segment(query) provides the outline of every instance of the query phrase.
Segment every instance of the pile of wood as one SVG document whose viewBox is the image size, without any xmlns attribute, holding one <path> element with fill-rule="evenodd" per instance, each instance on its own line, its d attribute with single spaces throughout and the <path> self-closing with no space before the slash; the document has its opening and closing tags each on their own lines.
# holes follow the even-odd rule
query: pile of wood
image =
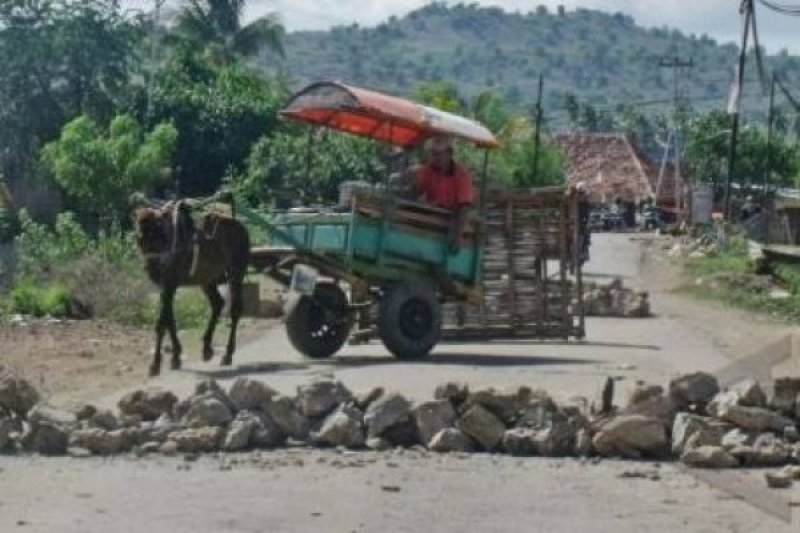
<svg viewBox="0 0 800 533">
<path fill-rule="evenodd" d="M 480 305 L 450 304 L 445 305 L 445 336 L 453 338 L 494 335 L 501 333 L 517 336 L 548 338 L 583 337 L 583 319 L 580 266 L 578 261 L 577 208 L 575 197 L 567 194 L 564 188 L 549 188 L 521 192 L 492 194 L 488 197 L 485 224 L 485 250 L 482 282 L 484 297 Z"/>
</svg>

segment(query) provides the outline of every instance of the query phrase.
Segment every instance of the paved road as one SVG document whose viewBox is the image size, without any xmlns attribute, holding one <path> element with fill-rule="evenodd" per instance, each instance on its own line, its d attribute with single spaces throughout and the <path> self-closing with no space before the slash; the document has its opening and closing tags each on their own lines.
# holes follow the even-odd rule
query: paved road
<svg viewBox="0 0 800 533">
<path fill-rule="evenodd" d="M 464 458 L 395 453 L 339 455 L 334 452 L 294 450 L 233 458 L 247 464 L 230 465 L 231 458 L 206 457 L 187 466 L 182 459 L 55 460 L 0 458 L 0 531 L 118 532 L 150 530 L 193 533 L 227 531 L 344 531 L 481 531 L 492 532 L 539 531 L 798 531 L 800 516 L 788 523 L 788 499 L 800 500 L 800 489 L 773 494 L 765 490 L 757 472 L 735 473 L 732 477 L 707 480 L 727 489 L 746 487 L 736 495 L 712 488 L 674 465 L 608 461 L 593 464 L 575 460 L 525 459 L 479 455 Z M 618 377 L 621 394 L 638 379 L 664 384 L 676 372 L 720 369 L 742 353 L 731 335 L 717 335 L 719 320 L 735 329 L 746 318 L 705 307 L 688 306 L 670 292 L 653 293 L 654 318 L 641 320 L 589 319 L 586 344 L 551 344 L 520 341 L 441 345 L 428 361 L 412 364 L 393 361 L 379 344 L 348 348 L 331 362 L 310 364 L 293 352 L 280 328 L 269 332 L 237 353 L 235 370 L 223 372 L 213 365 L 191 364 L 192 371 L 169 373 L 153 382 L 185 394 L 202 374 L 225 380 L 244 373 L 259 377 L 286 393 L 316 375 L 331 374 L 357 392 L 379 384 L 415 398 L 428 398 L 437 383 L 458 379 L 473 385 L 514 386 L 523 384 L 545 389 L 561 399 L 576 394 L 593 397 L 607 375 Z M 628 284 L 650 283 L 642 273 L 641 247 L 624 235 L 597 235 L 587 273 L 601 280 L 620 274 Z M 761 323 L 763 331 L 781 333 L 780 329 Z"/>
</svg>

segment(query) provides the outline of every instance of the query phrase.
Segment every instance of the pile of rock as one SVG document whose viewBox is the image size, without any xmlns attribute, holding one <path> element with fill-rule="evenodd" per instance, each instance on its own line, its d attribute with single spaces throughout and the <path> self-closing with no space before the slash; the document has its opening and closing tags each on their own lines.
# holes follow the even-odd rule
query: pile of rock
<svg viewBox="0 0 800 533">
<path fill-rule="evenodd" d="M 644 291 L 638 291 L 624 287 L 622 279 L 616 279 L 606 285 L 596 284 L 585 284 L 583 298 L 585 316 L 640 318 L 651 316 L 649 300 L 649 294 Z"/>
<path fill-rule="evenodd" d="M 719 245 L 717 240 L 712 234 L 703 234 L 696 237 L 686 236 L 682 237 L 676 242 L 670 242 L 664 245 L 669 257 L 697 259 L 717 254 L 719 251 Z"/>
<path fill-rule="evenodd" d="M 141 390 L 125 395 L 119 402 L 119 413 L 87 406 L 74 413 L 59 411 L 40 402 L 37 392 L 25 381 L 5 373 L 0 380 L 0 451 L 83 456 L 157 452 L 168 454 L 275 448 L 288 443 L 373 450 L 420 445 L 437 452 L 495 452 L 521 456 L 592 456 L 637 459 L 678 459 L 690 466 L 710 468 L 800 465 L 800 379 L 778 379 L 770 399 L 756 382 L 733 390 L 721 391 L 715 377 L 699 372 L 671 380 L 668 389 L 639 382 L 624 407 L 613 407 L 613 380 L 608 380 L 601 399 L 592 406 L 586 398 L 575 398 L 559 406 L 546 392 L 523 387 L 505 392 L 487 388 L 470 391 L 464 384 L 448 383 L 437 387 L 432 400 L 414 404 L 401 395 L 378 388 L 356 395 L 339 381 L 321 380 L 299 387 L 294 397 L 282 396 L 262 382 L 241 377 L 226 390 L 213 380 L 200 381 L 191 397 L 181 400 L 167 390 Z M 771 477 L 782 480 L 800 476 L 796 467 Z"/>
</svg>

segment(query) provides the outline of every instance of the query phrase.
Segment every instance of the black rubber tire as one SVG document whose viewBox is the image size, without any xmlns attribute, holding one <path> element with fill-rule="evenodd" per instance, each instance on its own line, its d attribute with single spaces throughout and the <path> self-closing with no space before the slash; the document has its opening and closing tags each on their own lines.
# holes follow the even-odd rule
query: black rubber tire
<svg viewBox="0 0 800 533">
<path fill-rule="evenodd" d="M 378 320 L 378 335 L 388 350 L 397 358 L 403 360 L 417 360 L 425 358 L 440 340 L 442 321 L 442 310 L 434 286 L 423 283 L 400 282 L 392 285 L 386 289 L 379 305 Z"/>
<path fill-rule="evenodd" d="M 286 331 L 291 344 L 304 355 L 312 359 L 324 359 L 330 357 L 340 350 L 348 337 L 352 322 L 347 310 L 348 304 L 347 297 L 340 287 L 332 283 L 321 283 L 316 286 L 313 298 L 303 295 L 286 318 Z"/>
</svg>

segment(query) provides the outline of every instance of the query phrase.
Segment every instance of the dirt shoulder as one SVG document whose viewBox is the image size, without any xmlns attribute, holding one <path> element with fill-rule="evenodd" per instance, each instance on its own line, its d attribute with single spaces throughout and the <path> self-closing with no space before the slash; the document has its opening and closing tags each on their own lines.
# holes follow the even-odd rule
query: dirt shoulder
<svg viewBox="0 0 800 533">
<path fill-rule="evenodd" d="M 747 357 L 788 336 L 797 334 L 798 326 L 778 317 L 734 307 L 718 301 L 694 296 L 683 289 L 695 281 L 684 271 L 679 260 L 667 256 L 665 246 L 672 242 L 669 238 L 637 238 L 642 248 L 642 255 L 639 284 L 648 290 L 658 305 L 655 311 L 658 315 L 676 320 L 685 327 L 699 335 L 708 338 L 720 352 L 732 359 Z"/>
<path fill-rule="evenodd" d="M 129 327 L 107 322 L 91 320 L 81 321 L 45 320 L 17 321 L 0 324 L 0 364 L 32 381 L 48 401 L 60 406 L 71 407 L 123 390 L 148 383 L 147 368 L 151 359 L 154 333 L 151 328 Z M 243 321 L 238 340 L 242 346 L 276 325 L 277 321 L 248 319 Z M 199 358 L 199 331 L 183 331 L 181 336 L 185 351 L 184 360 Z M 219 327 L 217 333 L 217 346 L 226 338 L 227 328 Z"/>
</svg>

